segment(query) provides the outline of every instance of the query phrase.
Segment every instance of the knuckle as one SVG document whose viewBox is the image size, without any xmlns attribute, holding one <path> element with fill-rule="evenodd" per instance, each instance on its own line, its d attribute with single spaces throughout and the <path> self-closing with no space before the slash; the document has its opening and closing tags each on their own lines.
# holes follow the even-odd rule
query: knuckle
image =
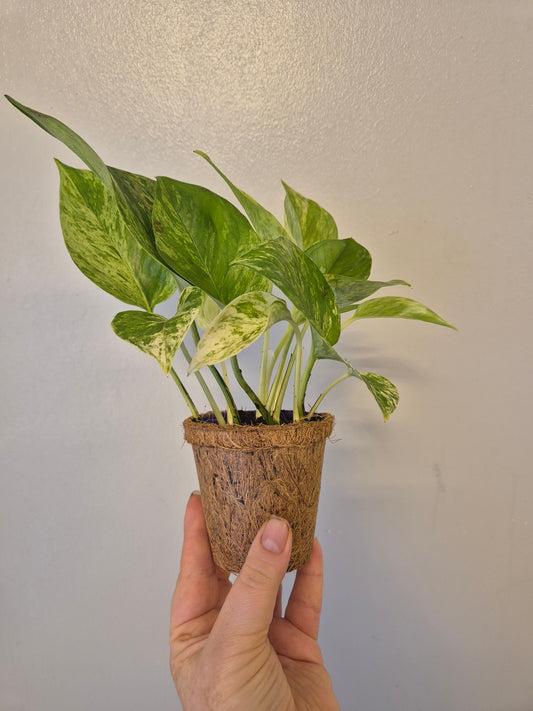
<svg viewBox="0 0 533 711">
<path fill-rule="evenodd" d="M 271 587 L 275 581 L 275 576 L 269 566 L 267 565 L 262 566 L 254 562 L 247 562 L 244 565 L 239 576 L 240 584 L 254 590 L 260 590 Z M 278 585 L 276 581 L 276 586 Z"/>
</svg>

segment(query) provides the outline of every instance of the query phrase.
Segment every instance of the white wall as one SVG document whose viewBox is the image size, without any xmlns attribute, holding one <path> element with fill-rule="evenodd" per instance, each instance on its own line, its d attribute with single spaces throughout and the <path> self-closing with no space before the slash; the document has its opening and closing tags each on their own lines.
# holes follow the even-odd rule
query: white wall
<svg viewBox="0 0 533 711">
<path fill-rule="evenodd" d="M 469 2 L 361 1 L 129 0 L 4 0 L 1 7 L 2 91 L 67 122 L 89 140 L 109 163 L 149 175 L 166 174 L 224 189 L 192 149 L 203 148 L 244 188 L 280 215 L 282 196 L 280 177 L 333 212 L 343 235 L 361 240 L 375 254 L 374 278 L 405 278 L 415 286 L 410 295 L 435 308 L 459 328 L 458 333 L 419 323 L 382 321 L 357 325 L 343 350 L 361 368 L 384 373 L 400 387 L 401 404 L 386 426 L 366 393 L 354 381 L 330 397 L 328 407 L 337 414 L 336 442 L 328 447 L 318 532 L 326 552 L 327 574 L 321 643 L 343 711 L 529 711 L 533 706 L 533 494 L 531 435 L 533 151 L 533 8 L 527 0 L 473 0 Z M 0 706 L 3 711 L 175 710 L 177 702 L 167 669 L 167 615 L 176 574 L 184 505 L 196 482 L 191 453 L 181 442 L 180 425 L 187 411 L 154 362 L 113 336 L 108 324 L 121 305 L 92 286 L 72 265 L 62 243 L 57 214 L 57 177 L 52 155 L 71 162 L 70 153 L 1 101 L 1 464 L 1 613 Z"/>
</svg>

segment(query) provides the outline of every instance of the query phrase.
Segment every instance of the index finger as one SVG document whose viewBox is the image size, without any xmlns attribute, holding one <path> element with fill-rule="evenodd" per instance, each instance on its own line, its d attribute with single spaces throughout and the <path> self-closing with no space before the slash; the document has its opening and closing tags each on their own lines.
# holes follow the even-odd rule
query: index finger
<svg viewBox="0 0 533 711">
<path fill-rule="evenodd" d="M 206 527 L 201 498 L 198 494 L 194 493 L 190 498 L 186 509 L 184 523 L 184 537 L 181 557 L 180 570 L 171 606 L 171 629 L 184 623 L 200 617 L 217 606 L 219 594 L 219 576 L 213 560 Z"/>
</svg>

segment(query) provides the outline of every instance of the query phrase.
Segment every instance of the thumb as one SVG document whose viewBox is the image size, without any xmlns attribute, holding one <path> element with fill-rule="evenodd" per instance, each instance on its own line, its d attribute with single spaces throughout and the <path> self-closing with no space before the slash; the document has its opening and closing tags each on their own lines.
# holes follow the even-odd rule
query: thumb
<svg viewBox="0 0 533 711">
<path fill-rule="evenodd" d="M 260 529 L 251 546 L 245 562 L 220 612 L 213 631 L 217 635 L 261 634 L 267 635 L 272 619 L 279 587 L 287 569 L 291 552 L 292 538 L 290 527 L 286 520 L 273 516 Z"/>
</svg>

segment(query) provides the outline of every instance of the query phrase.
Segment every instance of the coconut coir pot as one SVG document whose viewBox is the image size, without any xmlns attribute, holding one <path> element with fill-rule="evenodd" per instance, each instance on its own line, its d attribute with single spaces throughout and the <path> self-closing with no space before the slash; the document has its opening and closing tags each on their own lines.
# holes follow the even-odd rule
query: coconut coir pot
<svg viewBox="0 0 533 711">
<path fill-rule="evenodd" d="M 292 413 L 287 413 L 288 424 L 268 425 L 255 423 L 255 413 L 241 413 L 241 421 L 255 424 L 220 426 L 208 413 L 196 420 L 189 418 L 183 423 L 185 439 L 193 448 L 206 522 L 215 563 L 226 571 L 237 572 L 241 569 L 250 546 L 258 530 L 271 515 L 283 516 L 290 524 L 294 535 L 289 570 L 296 569 L 308 561 L 312 550 L 320 487 L 325 441 L 332 434 L 334 418 L 331 414 L 318 414 L 308 421 L 290 422 Z"/>
</svg>

